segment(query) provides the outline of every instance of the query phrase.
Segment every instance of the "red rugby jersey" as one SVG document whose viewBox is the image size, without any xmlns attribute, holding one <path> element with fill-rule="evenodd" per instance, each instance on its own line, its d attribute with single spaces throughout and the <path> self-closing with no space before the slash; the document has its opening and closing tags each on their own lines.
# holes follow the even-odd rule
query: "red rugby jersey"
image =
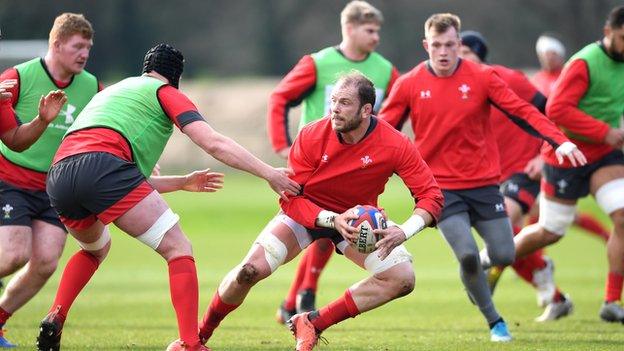
<svg viewBox="0 0 624 351">
<path fill-rule="evenodd" d="M 272 93 L 269 100 L 267 124 L 269 137 L 274 150 L 278 151 L 290 146 L 291 142 L 288 132 L 288 113 L 290 108 L 299 105 L 316 87 L 316 79 L 317 75 L 315 63 L 311 55 L 305 55 L 281 81 Z M 391 77 L 386 90 L 386 97 L 391 89 L 399 74 L 397 69 L 393 66 L 391 73 Z"/>
<path fill-rule="evenodd" d="M 532 77 L 531 81 L 537 88 L 541 93 L 547 97 L 549 97 L 551 93 L 554 89 L 557 80 L 561 73 L 561 68 L 560 70 L 552 71 L 540 70 Z"/>
<path fill-rule="evenodd" d="M 534 107 L 517 96 L 491 67 L 460 59 L 456 71 L 449 77 L 437 77 L 425 61 L 398 79 L 380 114 L 381 118 L 399 129 L 406 118 L 410 117 L 417 147 L 443 189 L 469 189 L 498 183 L 500 175 L 499 156 L 490 121 L 490 112 L 492 104 L 504 112 L 509 118 L 524 126 L 525 130 L 538 136 L 557 146 L 568 140 L 557 127 Z"/>
<path fill-rule="evenodd" d="M 394 172 L 398 174 L 411 192 L 417 207 L 425 210 L 437 220 L 443 205 L 443 196 L 430 170 L 410 140 L 385 122 L 373 117 L 367 135 L 356 144 L 346 144 L 341 142 L 339 135 L 332 130 L 330 118 L 326 117 L 304 127 L 295 140 L 289 155 L 289 165 L 295 173 L 291 178 L 303 186 L 301 194 L 286 201 L 280 200 L 280 206 L 287 215 L 307 228 L 314 228 L 316 218 L 322 209 L 342 213 L 348 209 L 357 205 L 369 205 L 377 207 L 378 196 L 384 191 L 385 185 Z"/>
<path fill-rule="evenodd" d="M 501 181 L 508 179 L 512 174 L 523 172 L 526 165 L 529 161 L 540 154 L 540 150 L 543 140 L 529 134 L 524 131 L 516 124 L 511 121 L 502 111 L 497 108 L 492 108 L 490 116 L 493 130 L 498 148 L 501 172 Z M 532 104 L 543 111 L 545 107 L 546 101 L 546 97 L 536 89 L 522 72 L 499 65 L 491 65 L 494 70 L 509 87 L 522 99 Z"/>
<path fill-rule="evenodd" d="M 610 128 L 608 124 L 587 114 L 578 108 L 578 103 L 586 92 L 589 86 L 589 75 L 586 62 L 581 59 L 576 59 L 566 65 L 547 102 L 547 115 L 554 123 L 590 140 L 588 141 L 575 139 L 574 142 L 585 155 L 589 164 L 595 162 L 615 149 L 603 142 Z M 541 151 L 546 163 L 560 167 L 573 167 L 566 159 L 563 165 L 559 165 L 552 148 L 546 145 Z"/>
<path fill-rule="evenodd" d="M 21 123 L 17 117 L 14 110 L 10 100 L 2 100 L 0 103 L 0 134 L 4 134 L 4 133 L 13 129 L 14 128 L 18 127 Z"/>
</svg>

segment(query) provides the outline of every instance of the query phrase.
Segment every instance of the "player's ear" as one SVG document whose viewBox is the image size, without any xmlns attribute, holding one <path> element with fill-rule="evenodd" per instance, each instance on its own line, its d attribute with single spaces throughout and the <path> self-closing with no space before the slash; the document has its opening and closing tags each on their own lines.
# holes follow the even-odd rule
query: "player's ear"
<svg viewBox="0 0 624 351">
<path fill-rule="evenodd" d="M 362 106 L 360 111 L 363 117 L 371 115 L 373 111 L 373 106 L 369 103 L 366 104 Z"/>
<path fill-rule="evenodd" d="M 425 50 L 426 51 L 430 50 L 429 49 L 429 46 L 426 38 L 425 37 L 422 41 L 423 47 Z"/>
</svg>

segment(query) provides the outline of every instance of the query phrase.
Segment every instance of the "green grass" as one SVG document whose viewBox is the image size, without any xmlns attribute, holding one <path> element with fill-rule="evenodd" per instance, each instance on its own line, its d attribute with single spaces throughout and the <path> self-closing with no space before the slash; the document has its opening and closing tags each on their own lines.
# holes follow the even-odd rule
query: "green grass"
<svg viewBox="0 0 624 351">
<path fill-rule="evenodd" d="M 532 320 L 542 312 L 536 305 L 534 291 L 511 271 L 506 272 L 496 291 L 495 303 L 509 324 L 515 340 L 507 345 L 491 345 L 487 327 L 478 310 L 468 302 L 459 278 L 457 265 L 446 243 L 435 230 L 427 230 L 408 242 L 407 247 L 413 255 L 417 281 L 415 291 L 410 295 L 335 326 L 323 334 L 330 342 L 320 350 L 619 350 L 624 346 L 624 326 L 600 322 L 597 315 L 602 299 L 606 269 L 605 248 L 601 241 L 575 230 L 570 231 L 564 240 L 547 252 L 557 262 L 556 278 L 560 286 L 573 297 L 576 309 L 571 317 L 550 324 L 539 324 Z M 63 333 L 63 350 L 163 350 L 177 335 L 168 289 L 166 265 L 153 251 L 115 230 L 111 253 L 73 306 Z M 241 175 L 227 175 L 224 189 L 216 194 L 198 194 L 180 193 L 167 196 L 170 206 L 182 216 L 181 225 L 193 242 L 199 274 L 201 299 L 200 314 L 204 311 L 221 278 L 243 257 L 257 234 L 278 209 L 275 198 L 263 181 Z M 230 315 L 216 332 L 209 344 L 215 350 L 293 350 L 294 341 L 286 329 L 274 322 L 274 312 L 286 293 L 296 265 L 292 261 L 253 289 L 244 305 Z M 61 271 L 68 257 L 78 249 L 75 242 L 70 239 L 59 269 L 41 293 L 13 317 L 7 325 L 9 339 L 21 345 L 23 350 L 32 350 L 39 322 L 51 304 Z M 342 257 L 334 255 L 321 279 L 318 303 L 324 304 L 334 299 L 353 283 L 366 277 L 366 273 Z M 381 203 L 395 221 L 403 221 L 411 211 L 412 204 L 407 191 L 400 181 L 392 179 Z M 597 211 L 593 202 L 582 202 L 582 209 Z"/>
</svg>

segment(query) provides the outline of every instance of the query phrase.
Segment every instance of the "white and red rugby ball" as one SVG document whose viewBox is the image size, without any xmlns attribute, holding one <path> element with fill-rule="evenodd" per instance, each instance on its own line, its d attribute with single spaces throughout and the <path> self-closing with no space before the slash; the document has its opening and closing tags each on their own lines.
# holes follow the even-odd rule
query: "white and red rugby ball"
<svg viewBox="0 0 624 351">
<path fill-rule="evenodd" d="M 350 221 L 349 224 L 358 229 L 356 241 L 353 245 L 360 253 L 369 253 L 375 251 L 375 245 L 381 238 L 380 236 L 373 233 L 373 229 L 386 229 L 387 227 L 386 221 L 381 213 L 377 208 L 367 205 L 362 206 L 357 206 L 354 211 L 358 218 Z"/>
</svg>

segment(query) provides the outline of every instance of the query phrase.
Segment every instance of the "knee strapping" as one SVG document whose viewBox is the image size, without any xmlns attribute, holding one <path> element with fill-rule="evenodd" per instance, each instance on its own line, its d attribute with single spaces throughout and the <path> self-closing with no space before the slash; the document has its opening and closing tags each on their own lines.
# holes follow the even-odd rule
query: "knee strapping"
<svg viewBox="0 0 624 351">
<path fill-rule="evenodd" d="M 109 230 L 104 230 L 102 234 L 100 235 L 99 239 L 94 242 L 90 243 L 86 243 L 78 240 L 76 240 L 79 246 L 83 249 L 87 251 L 97 251 L 103 248 L 111 241 L 111 237 L 109 232 L 107 231 Z"/>
<path fill-rule="evenodd" d="M 595 199 L 598 205 L 608 214 L 610 214 L 615 211 L 624 208 L 624 179 L 615 179 L 604 184 L 598 189 L 595 195 Z"/>
<path fill-rule="evenodd" d="M 272 233 L 269 230 L 265 229 L 259 236 L 256 241 L 257 244 L 261 246 L 264 250 L 266 260 L 269 265 L 272 273 L 279 267 L 279 266 L 283 264 L 287 256 L 288 252 L 287 248 L 283 242 L 281 241 Z"/>
<path fill-rule="evenodd" d="M 137 239 L 148 246 L 153 249 L 157 249 L 161 242 L 164 236 L 179 220 L 179 216 L 172 211 L 171 209 L 167 209 L 154 223 L 147 231 L 136 238 Z"/>
<path fill-rule="evenodd" d="M 369 253 L 364 262 L 365 269 L 371 273 L 375 274 L 383 272 L 401 263 L 406 262 L 412 262 L 412 256 L 403 245 L 400 245 L 395 248 L 383 261 L 379 258 L 376 251 Z M 339 250 L 341 245 L 339 244 Z"/>
<path fill-rule="evenodd" d="M 564 204 L 552 201 L 541 195 L 540 198 L 539 224 L 546 230 L 557 235 L 562 236 L 565 234 L 568 228 L 574 221 L 576 213 L 576 205 L 572 205 Z"/>
</svg>

